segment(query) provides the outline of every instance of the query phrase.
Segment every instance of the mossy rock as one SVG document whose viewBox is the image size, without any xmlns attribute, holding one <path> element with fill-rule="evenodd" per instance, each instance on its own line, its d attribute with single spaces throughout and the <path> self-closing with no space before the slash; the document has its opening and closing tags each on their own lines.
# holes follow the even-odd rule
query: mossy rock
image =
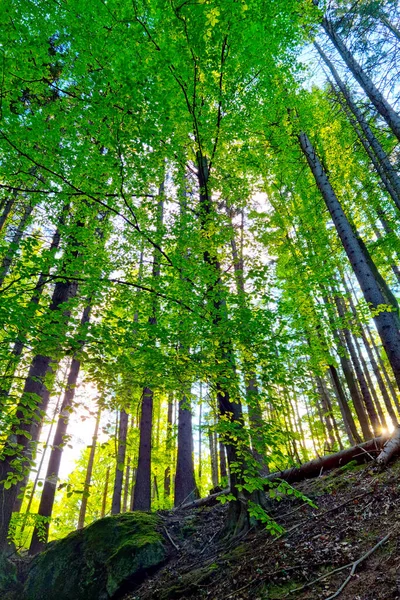
<svg viewBox="0 0 400 600">
<path fill-rule="evenodd" d="M 70 534 L 65 538 L 51 544 L 49 548 L 34 559 L 24 589 L 24 600 L 101 600 L 108 600 L 117 596 L 129 584 L 139 583 L 147 571 L 162 563 L 167 556 L 162 536 L 157 531 L 158 520 L 157 516 L 136 512 L 103 518 L 83 529 Z"/>
<path fill-rule="evenodd" d="M 20 592 L 20 584 L 17 578 L 17 569 L 15 565 L 12 561 L 8 559 L 4 553 L 0 553 L 0 598 L 3 600 L 14 600 Z"/>
</svg>

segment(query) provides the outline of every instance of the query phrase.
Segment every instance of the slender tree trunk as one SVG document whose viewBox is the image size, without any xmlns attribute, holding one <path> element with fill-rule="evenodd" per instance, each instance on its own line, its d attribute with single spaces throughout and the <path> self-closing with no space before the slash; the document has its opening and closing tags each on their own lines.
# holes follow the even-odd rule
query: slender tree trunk
<svg viewBox="0 0 400 600">
<path fill-rule="evenodd" d="M 376 437 L 380 432 L 380 423 L 373 402 L 370 391 L 355 348 L 350 330 L 345 327 L 343 331 L 347 346 L 353 365 L 361 392 L 365 407 L 367 412 Z M 338 312 L 340 318 L 345 322 L 345 311 L 343 299 L 335 295 L 335 302 Z"/>
<path fill-rule="evenodd" d="M 220 471 L 221 479 L 226 479 L 228 475 L 227 468 L 225 450 L 225 448 L 222 442 L 219 442 L 219 457 Z"/>
<path fill-rule="evenodd" d="M 373 317 L 390 363 L 398 385 L 400 388 L 400 334 L 397 307 L 389 301 L 381 286 L 381 282 L 376 280 L 376 273 L 373 268 L 373 262 L 370 256 L 366 255 L 366 248 L 360 242 L 360 238 L 356 236 L 334 192 L 327 176 L 307 136 L 301 132 L 299 139 L 302 150 L 313 173 L 316 183 L 322 194 L 344 248 L 363 292 L 364 297 L 367 302 L 374 310 L 389 305 L 390 310 L 380 310 Z"/>
<path fill-rule="evenodd" d="M 50 392 L 46 379 L 55 368 L 57 361 L 52 361 L 52 357 L 39 354 L 33 358 L 15 417 L 15 421 L 18 433 L 11 433 L 3 451 L 3 456 L 0 465 L 0 481 L 7 479 L 8 474 L 14 471 L 17 465 L 19 480 L 23 479 L 24 475 L 29 472 L 31 459 L 39 437 L 43 415 L 46 411 L 49 402 Z M 12 485 L 8 490 L 1 484 L 0 491 L 2 499 L 2 520 L 0 524 L 0 547 L 7 545 L 7 533 L 15 500 L 18 493 L 18 485 Z M 77 294 L 77 283 L 69 281 L 58 281 L 55 287 L 49 310 L 50 314 L 57 311 L 60 305 L 63 305 Z M 21 459 L 15 466 L 16 446 Z M 69 316 L 69 312 L 63 312 L 66 322 Z M 32 399 L 35 399 L 35 405 L 32 407 Z"/>
<path fill-rule="evenodd" d="M 338 401 L 339 406 L 350 445 L 361 442 L 361 438 L 358 433 L 353 416 L 349 407 L 346 396 L 341 383 L 336 367 L 329 365 L 329 369 L 332 382 Z"/>
<path fill-rule="evenodd" d="M 97 442 L 98 433 L 101 417 L 101 406 L 99 406 L 96 418 L 95 427 L 91 445 L 84 485 L 79 515 L 77 528 L 78 530 L 83 528 L 85 524 L 86 512 L 87 510 L 88 498 L 90 494 L 90 488 Z"/>
<path fill-rule="evenodd" d="M 133 503 L 133 510 L 151 511 L 151 465 L 153 406 L 153 391 L 149 387 L 145 386 L 142 395 L 142 407 L 140 423 L 140 434 L 138 463 L 136 475 L 135 493 Z M 160 235 L 163 223 L 163 211 L 164 183 L 159 188 L 159 195 L 157 225 L 158 235 Z M 155 280 L 160 276 L 160 261 L 158 251 L 154 249 L 152 275 Z M 154 326 L 157 322 L 156 313 L 157 307 L 153 299 L 152 314 L 148 320 L 149 325 Z"/>
<path fill-rule="evenodd" d="M 125 463 L 126 447 L 129 417 L 127 412 L 123 408 L 120 413 L 118 436 L 118 441 L 117 462 L 115 476 L 111 510 L 111 514 L 119 514 L 121 511 L 121 501 L 123 481 L 124 469 Z"/>
<path fill-rule="evenodd" d="M 218 478 L 218 468 L 217 449 L 215 443 L 215 438 L 213 430 L 209 428 L 209 435 L 210 455 L 211 467 L 212 483 L 213 489 L 217 488 L 219 483 Z"/>
<path fill-rule="evenodd" d="M 198 480 L 199 486 L 201 486 L 202 468 L 202 384 L 200 381 L 200 387 L 199 410 L 199 416 L 198 429 L 199 433 L 198 446 L 198 458 L 199 462 L 198 471 Z"/>
<path fill-rule="evenodd" d="M 129 456 L 128 456 L 126 464 L 124 483 L 123 496 L 122 507 L 122 511 L 123 513 L 127 512 L 128 500 L 129 489 L 130 481 L 130 464 L 131 460 Z"/>
<path fill-rule="evenodd" d="M 178 434 L 178 446 L 177 463 L 175 481 L 174 507 L 198 498 L 198 493 L 194 473 L 193 450 L 192 421 L 192 415 L 189 402 L 187 398 L 183 396 L 179 403 Z"/>
<path fill-rule="evenodd" d="M 346 111 L 345 111 L 353 126 L 355 131 L 387 190 L 399 210 L 400 210 L 400 179 L 387 154 L 370 128 L 361 111 L 353 100 L 350 92 L 340 77 L 334 66 L 317 42 L 314 42 L 315 47 L 332 74 L 334 79 L 346 101 L 348 107 L 352 113 L 353 117 Z"/>
<path fill-rule="evenodd" d="M 8 198 L 5 203 L 2 207 L 2 212 L 0 216 L 0 232 L 2 231 L 4 226 L 11 211 L 16 200 L 16 194 L 14 194 Z"/>
<path fill-rule="evenodd" d="M 400 43 L 400 31 L 384 14 L 380 13 L 378 17 L 378 18 L 389 30 Z"/>
<path fill-rule="evenodd" d="M 394 411 L 390 398 L 374 356 L 363 326 L 358 317 L 356 309 L 350 292 L 345 281 L 343 281 L 350 302 L 350 306 L 362 338 L 364 347 L 365 347 L 373 372 L 378 383 L 379 388 L 387 410 L 392 422 L 393 426 L 397 426 L 398 420 Z M 355 295 L 354 289 L 350 281 L 353 294 Z"/>
<path fill-rule="evenodd" d="M 168 398 L 167 425 L 166 440 L 166 444 L 165 448 L 167 461 L 167 466 L 164 473 L 164 497 L 169 498 L 171 491 L 171 473 L 172 451 L 172 423 L 173 401 L 173 395 L 169 393 Z"/>
<path fill-rule="evenodd" d="M 18 250 L 24 233 L 30 218 L 31 214 L 33 210 L 33 205 L 29 204 L 25 205 L 23 213 L 20 221 L 15 231 L 11 241 L 7 252 L 2 261 L 0 268 L 0 287 L 2 286 L 11 266 L 14 257 Z"/>
<path fill-rule="evenodd" d="M 109 480 L 110 472 L 110 467 L 108 467 L 106 471 L 106 474 L 104 487 L 102 501 L 101 514 L 101 518 L 104 518 L 106 514 L 106 510 L 108 493 Z"/>
<path fill-rule="evenodd" d="M 394 387 L 390 377 L 386 369 L 385 363 L 383 361 L 378 348 L 374 340 L 370 327 L 366 323 L 366 329 L 368 333 L 372 346 L 378 361 L 387 385 L 398 413 L 400 416 L 400 404 Z"/>
<path fill-rule="evenodd" d="M 236 372 L 232 341 L 226 334 L 226 319 L 227 308 L 222 288 L 221 275 L 221 267 L 215 252 L 205 248 L 203 255 L 204 263 L 209 267 L 211 282 L 208 286 L 207 293 L 207 298 L 212 315 L 214 330 L 219 343 L 216 349 L 216 389 L 217 403 L 220 416 L 231 421 L 236 428 L 236 432 L 243 436 L 242 444 L 248 444 L 240 400 L 232 401 L 230 392 L 225 383 L 223 385 L 218 374 L 221 370 L 221 364 L 224 364 L 224 373 L 228 367 L 236 379 Z M 250 527 L 250 517 L 247 509 L 250 496 L 245 489 L 238 490 L 237 485 L 242 485 L 245 467 L 245 462 L 237 451 L 237 440 L 233 439 L 228 432 L 222 440 L 226 447 L 227 459 L 231 482 L 231 491 L 236 500 L 229 503 L 229 511 L 227 525 L 227 530 L 236 535 Z M 200 204 L 199 217 L 202 231 L 208 233 L 214 211 L 209 185 L 209 167 L 207 159 L 198 152 L 197 157 L 197 171 L 200 194 Z M 255 493 L 252 500 L 261 505 L 263 501 L 262 495 Z"/>
<path fill-rule="evenodd" d="M 348 49 L 341 38 L 336 32 L 333 25 L 328 19 L 323 18 L 322 25 L 327 35 L 339 53 L 343 60 L 378 112 L 383 118 L 391 129 L 396 137 L 400 140 L 400 116 L 394 110 L 375 85 L 371 79 L 362 68 Z"/>
</svg>

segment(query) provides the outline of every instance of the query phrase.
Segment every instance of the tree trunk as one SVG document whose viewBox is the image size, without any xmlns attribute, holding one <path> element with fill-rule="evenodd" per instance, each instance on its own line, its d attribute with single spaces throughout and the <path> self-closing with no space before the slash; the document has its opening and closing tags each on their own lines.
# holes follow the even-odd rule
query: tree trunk
<svg viewBox="0 0 400 600">
<path fill-rule="evenodd" d="M 388 300 L 376 278 L 376 274 L 372 266 L 374 264 L 370 256 L 366 254 L 366 248 L 360 243 L 360 239 L 356 236 L 334 192 L 327 176 L 306 134 L 302 133 L 299 136 L 300 145 L 324 199 L 344 248 L 363 292 L 365 300 L 378 313 L 374 313 L 374 320 L 393 371 L 398 385 L 400 388 L 400 334 L 399 330 L 397 308 L 391 304 L 390 310 L 381 310 L 382 306 L 388 306 Z"/>
<path fill-rule="evenodd" d="M 400 118 L 375 85 L 370 78 L 355 59 L 335 30 L 333 25 L 328 19 L 323 18 L 322 25 L 327 35 L 337 50 L 356 80 L 362 88 L 378 112 L 383 118 L 391 129 L 396 137 L 400 140 Z"/>
<path fill-rule="evenodd" d="M 120 412 L 118 439 L 117 462 L 115 476 L 111 510 L 111 514 L 119 514 L 121 511 L 121 501 L 123 481 L 124 469 L 125 463 L 126 447 L 129 415 L 123 408 Z"/>
<path fill-rule="evenodd" d="M 102 500 L 101 517 L 102 518 L 104 518 L 106 514 L 106 508 L 107 502 L 108 490 L 110 471 L 110 467 L 108 467 L 106 473 L 106 475 L 104 487 Z"/>
<path fill-rule="evenodd" d="M 353 100 L 350 92 L 340 77 L 337 71 L 332 63 L 317 42 L 314 42 L 315 47 L 332 74 L 334 79 L 346 101 L 347 105 L 354 117 L 349 117 L 355 131 L 387 190 L 399 210 L 400 210 L 400 179 L 388 156 L 366 121 L 361 111 Z"/>
<path fill-rule="evenodd" d="M 133 506 L 133 510 L 149 511 L 151 508 L 151 451 L 152 429 L 153 397 L 153 391 L 149 388 L 145 387 L 142 396 L 142 406 L 140 422 L 140 431 L 139 454 L 136 476 L 135 490 Z"/>
<path fill-rule="evenodd" d="M 15 472 L 17 480 L 21 480 L 29 472 L 31 461 L 40 433 L 41 423 L 49 402 L 50 392 L 46 379 L 53 371 L 57 362 L 52 360 L 51 356 L 44 356 L 39 354 L 33 358 L 16 414 L 15 419 L 18 434 L 11 433 L 3 451 L 3 457 L 0 463 L 0 481 L 6 480 L 9 473 Z M 18 493 L 18 485 L 13 485 L 8 489 L 0 487 L 2 498 L 2 521 L 0 525 L 0 548 L 7 544 L 7 533 L 15 499 Z M 77 292 L 77 283 L 69 281 L 58 281 L 55 287 L 49 311 L 56 313 L 59 307 L 75 296 Z M 67 310 L 63 315 L 68 322 L 69 314 Z M 16 462 L 17 447 L 21 459 Z M 32 399 L 35 399 L 34 406 L 32 406 Z"/>
<path fill-rule="evenodd" d="M 12 194 L 14 195 L 10 197 L 5 201 L 4 208 L 2 205 L 2 212 L 0 216 L 0 232 L 1 232 L 11 211 L 14 204 L 16 200 L 16 194 Z"/>
<path fill-rule="evenodd" d="M 332 382 L 337 398 L 339 406 L 348 438 L 351 445 L 361 442 L 361 438 L 358 433 L 357 429 L 342 386 L 336 367 L 332 365 L 329 365 L 329 369 Z"/>
<path fill-rule="evenodd" d="M 30 217 L 33 210 L 33 205 L 29 204 L 25 205 L 23 213 L 21 219 L 16 228 L 7 252 L 2 261 L 0 268 L 0 287 L 2 286 L 11 266 L 14 257 L 19 248 L 22 238 L 28 223 Z"/>
<path fill-rule="evenodd" d="M 167 427 L 166 438 L 166 444 L 165 448 L 167 461 L 167 466 L 164 473 L 164 498 L 169 498 L 171 491 L 171 473 L 172 451 L 172 423 L 173 401 L 173 397 L 171 393 L 168 396 Z"/>
<path fill-rule="evenodd" d="M 178 447 L 177 462 L 175 480 L 174 506 L 176 507 L 188 501 L 192 501 L 198 497 L 198 493 L 194 473 L 193 450 L 192 423 L 192 415 L 189 402 L 184 395 L 179 402 L 178 435 Z"/>
<path fill-rule="evenodd" d="M 87 509 L 88 498 L 90 494 L 90 489 L 92 473 L 94 464 L 94 460 L 97 442 L 98 433 L 101 417 L 101 406 L 99 406 L 96 418 L 95 427 L 91 445 L 90 450 L 84 485 L 79 515 L 77 528 L 78 530 L 83 528 L 85 524 L 86 513 Z"/>
<path fill-rule="evenodd" d="M 393 433 L 388 441 L 387 441 L 377 459 L 378 466 L 385 466 L 390 460 L 393 456 L 399 454 L 400 450 L 400 425 L 397 425 Z"/>
</svg>

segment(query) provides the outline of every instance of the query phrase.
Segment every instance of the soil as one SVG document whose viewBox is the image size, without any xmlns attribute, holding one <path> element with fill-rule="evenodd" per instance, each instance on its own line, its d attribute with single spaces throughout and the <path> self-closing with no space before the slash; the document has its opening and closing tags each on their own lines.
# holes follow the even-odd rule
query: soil
<svg viewBox="0 0 400 600">
<path fill-rule="evenodd" d="M 222 505 L 192 509 L 183 509 L 161 513 L 164 532 L 170 546 L 169 560 L 156 572 L 150 575 L 141 585 L 124 596 L 123 600 L 162 600 L 179 599 L 240 600 L 326 600 L 336 598 L 343 600 L 400 600 L 400 460 L 382 472 L 377 467 L 348 465 L 317 478 L 293 486 L 315 502 L 317 509 L 290 495 L 271 502 L 270 514 L 286 531 L 279 537 L 273 537 L 266 529 L 252 529 L 242 539 L 228 540 L 222 537 L 226 507 Z M 339 590 L 351 573 L 351 564 L 373 549 L 372 553 L 358 564 L 346 586 Z M 388 535 L 388 539 L 375 548 Z M 334 570 L 350 565 L 339 571 Z"/>
</svg>

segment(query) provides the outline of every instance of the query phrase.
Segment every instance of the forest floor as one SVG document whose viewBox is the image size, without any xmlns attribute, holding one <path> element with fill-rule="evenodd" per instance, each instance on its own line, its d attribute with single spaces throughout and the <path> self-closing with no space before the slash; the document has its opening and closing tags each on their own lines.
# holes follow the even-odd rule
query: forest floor
<svg viewBox="0 0 400 600">
<path fill-rule="evenodd" d="M 370 465 L 358 467 L 346 466 L 315 479 L 303 482 L 294 486 L 317 504 L 318 510 L 289 495 L 272 504 L 270 514 L 287 532 L 275 539 L 265 530 L 250 530 L 244 538 L 228 542 L 221 537 L 226 509 L 224 505 L 194 509 L 183 509 L 161 513 L 162 527 L 171 546 L 169 557 L 163 567 L 147 577 L 141 585 L 124 596 L 123 600 L 166 600 L 179 599 L 240 600 L 276 600 L 286 598 L 294 600 L 326 600 L 336 598 L 343 600 L 400 600 L 400 459 L 382 472 Z M 340 591 L 341 586 L 350 575 L 353 562 L 361 559 L 347 585 Z"/>
</svg>

